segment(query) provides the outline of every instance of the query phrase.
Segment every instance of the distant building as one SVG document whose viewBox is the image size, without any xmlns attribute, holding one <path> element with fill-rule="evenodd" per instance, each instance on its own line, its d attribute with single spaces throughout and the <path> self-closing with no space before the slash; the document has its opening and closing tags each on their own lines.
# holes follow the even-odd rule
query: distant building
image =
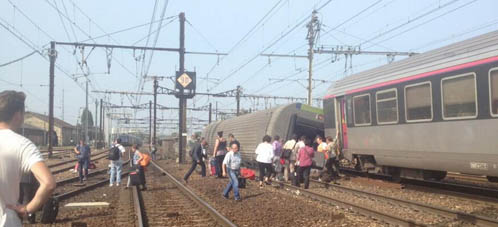
<svg viewBox="0 0 498 227">
<path fill-rule="evenodd" d="M 64 121 L 54 117 L 54 129 L 55 133 L 53 137 L 54 137 L 54 146 L 66 146 L 71 145 L 71 139 L 76 140 L 77 136 L 77 131 L 76 127 Z M 42 114 L 31 112 L 26 112 L 24 122 L 28 125 L 41 129 L 45 132 L 48 132 L 48 126 L 49 128 L 48 120 L 48 116 Z M 46 139 L 48 139 L 48 135 L 46 135 Z M 49 143 L 44 141 L 46 142 L 45 144 Z"/>
<path fill-rule="evenodd" d="M 32 141 L 35 145 L 39 146 L 41 145 L 45 145 L 46 143 L 44 142 L 46 137 L 45 136 L 46 131 L 45 131 L 41 128 L 36 127 L 32 125 L 25 123 L 15 132 L 22 135 Z"/>
</svg>

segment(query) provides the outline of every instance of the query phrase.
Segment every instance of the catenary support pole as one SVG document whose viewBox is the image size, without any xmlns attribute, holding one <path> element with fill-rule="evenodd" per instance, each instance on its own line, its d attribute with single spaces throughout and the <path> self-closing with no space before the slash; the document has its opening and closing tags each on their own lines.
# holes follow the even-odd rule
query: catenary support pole
<svg viewBox="0 0 498 227">
<path fill-rule="evenodd" d="M 209 124 L 212 122 L 212 103 L 209 103 L 209 122 L 208 120 Z"/>
<path fill-rule="evenodd" d="M 55 62 L 57 57 L 57 53 L 55 49 L 55 42 L 53 41 L 52 40 L 49 55 L 50 60 L 49 73 L 49 118 L 48 139 L 48 157 L 50 158 L 52 157 L 53 145 L 53 141 L 54 121 L 54 90 L 55 66 Z"/>
<path fill-rule="evenodd" d="M 184 96 L 184 92 L 183 87 L 180 92 L 179 101 L 179 106 L 180 110 L 179 113 L 180 117 L 179 126 L 179 163 L 184 163 L 184 152 L 186 141 L 185 135 L 187 130 L 186 129 L 186 99 Z M 185 50 L 185 16 L 184 12 L 179 13 L 180 25 L 180 32 L 179 63 L 179 72 L 181 76 L 185 71 L 185 64 L 184 60 Z"/>
<path fill-rule="evenodd" d="M 159 87 L 157 78 L 155 79 L 154 80 L 154 96 L 153 119 L 153 123 L 152 140 L 152 144 L 155 144 L 156 142 L 156 138 L 157 120 L 157 93 L 158 87 Z"/>
<path fill-rule="evenodd" d="M 236 97 L 237 109 L 236 116 L 239 116 L 240 114 L 240 99 L 241 91 L 241 87 L 239 84 L 236 89 Z"/>
<path fill-rule="evenodd" d="M 149 145 L 153 144 L 152 143 L 152 120 L 153 122 L 152 115 L 152 100 L 150 100 L 149 103 Z"/>
</svg>

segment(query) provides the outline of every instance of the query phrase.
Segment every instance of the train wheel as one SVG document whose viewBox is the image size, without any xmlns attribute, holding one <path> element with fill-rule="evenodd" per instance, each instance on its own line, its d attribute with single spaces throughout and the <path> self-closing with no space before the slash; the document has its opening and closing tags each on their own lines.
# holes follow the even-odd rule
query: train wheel
<svg viewBox="0 0 498 227">
<path fill-rule="evenodd" d="M 488 181 L 491 182 L 497 183 L 498 181 L 498 177 L 488 176 L 487 177 Z"/>
</svg>

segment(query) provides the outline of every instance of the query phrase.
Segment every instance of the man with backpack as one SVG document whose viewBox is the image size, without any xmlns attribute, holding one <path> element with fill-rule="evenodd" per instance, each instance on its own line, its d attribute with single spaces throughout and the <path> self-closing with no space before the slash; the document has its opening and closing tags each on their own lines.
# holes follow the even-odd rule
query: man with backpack
<svg viewBox="0 0 498 227">
<path fill-rule="evenodd" d="M 192 165 L 191 167 L 184 177 L 184 180 L 187 184 L 188 179 L 192 173 L 196 168 L 196 167 L 198 163 L 201 167 L 201 173 L 202 177 L 206 177 L 206 169 L 205 164 L 202 158 L 206 158 L 206 154 L 203 153 L 203 148 L 206 146 L 207 142 L 204 138 L 200 143 L 196 142 L 193 147 L 190 151 L 190 155 L 192 158 Z"/>
<path fill-rule="evenodd" d="M 109 151 L 109 157 L 108 157 L 111 163 L 110 178 L 110 187 L 114 186 L 114 182 L 116 182 L 116 186 L 119 186 L 121 182 L 122 162 L 122 157 L 126 150 L 125 149 L 120 143 L 121 143 L 121 139 L 117 138 L 119 139 L 116 139 L 114 144 Z"/>
</svg>

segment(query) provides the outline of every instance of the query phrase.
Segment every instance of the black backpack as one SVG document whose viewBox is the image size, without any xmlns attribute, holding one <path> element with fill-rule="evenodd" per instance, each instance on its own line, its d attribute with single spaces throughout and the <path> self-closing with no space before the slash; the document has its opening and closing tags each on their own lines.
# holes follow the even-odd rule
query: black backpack
<svg viewBox="0 0 498 227">
<path fill-rule="evenodd" d="M 119 160 L 120 158 L 120 150 L 117 146 L 113 146 L 109 151 L 109 154 L 108 159 L 114 161 Z"/>
</svg>

